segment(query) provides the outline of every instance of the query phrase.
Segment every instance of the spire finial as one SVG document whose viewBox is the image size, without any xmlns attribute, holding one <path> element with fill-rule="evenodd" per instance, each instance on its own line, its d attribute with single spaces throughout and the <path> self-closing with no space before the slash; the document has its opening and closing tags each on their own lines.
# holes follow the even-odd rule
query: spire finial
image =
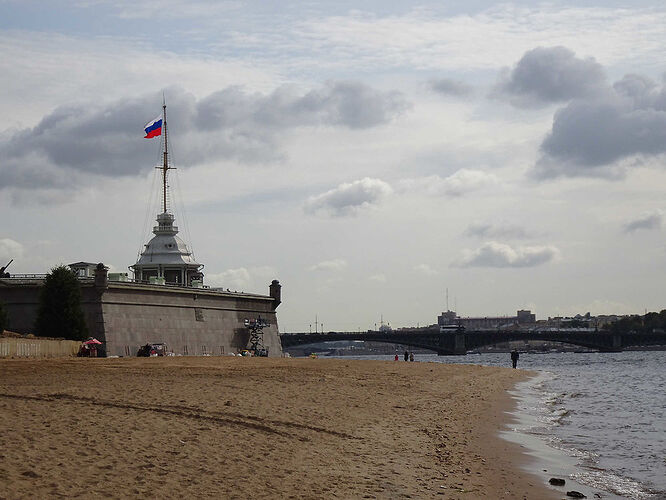
<svg viewBox="0 0 666 500">
<path fill-rule="evenodd" d="M 167 172 L 169 168 L 168 165 L 168 132 L 166 112 L 166 105 L 164 91 L 163 93 L 163 117 L 164 139 L 163 166 L 162 168 L 163 172 L 163 212 L 166 213 L 167 211 Z"/>
</svg>

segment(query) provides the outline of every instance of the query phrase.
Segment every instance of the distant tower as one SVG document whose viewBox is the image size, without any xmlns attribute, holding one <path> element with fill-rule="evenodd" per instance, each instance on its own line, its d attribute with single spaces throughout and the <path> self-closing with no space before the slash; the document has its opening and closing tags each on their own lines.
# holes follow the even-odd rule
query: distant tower
<svg viewBox="0 0 666 500">
<path fill-rule="evenodd" d="M 166 117 L 166 104 L 163 103 L 163 124 L 164 136 L 163 165 L 158 168 L 162 171 L 163 191 L 162 189 L 163 212 L 157 215 L 157 221 L 158 225 L 153 228 L 154 237 L 147 243 L 137 262 L 129 268 L 133 269 L 135 280 L 159 283 L 178 284 L 188 286 L 203 282 L 202 264 L 197 263 L 184 241 L 178 235 L 178 227 L 173 225 L 175 218 L 173 214 L 169 212 L 167 205 L 167 172 L 175 167 L 169 167 L 168 156 L 168 133 Z"/>
</svg>

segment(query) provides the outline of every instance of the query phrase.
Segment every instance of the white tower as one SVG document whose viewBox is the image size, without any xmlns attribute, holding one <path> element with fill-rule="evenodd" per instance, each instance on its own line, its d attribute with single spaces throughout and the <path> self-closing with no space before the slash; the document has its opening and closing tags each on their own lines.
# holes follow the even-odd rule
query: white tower
<svg viewBox="0 0 666 500">
<path fill-rule="evenodd" d="M 166 104 L 163 104 L 163 118 L 164 140 L 163 165 L 159 167 L 162 171 L 163 189 L 163 212 L 157 215 L 157 221 L 158 225 L 153 227 L 154 236 L 146 245 L 137 262 L 129 268 L 133 270 L 135 280 L 159 283 L 177 284 L 187 286 L 203 283 L 203 265 L 196 262 L 191 252 L 184 241 L 178 235 L 178 227 L 174 225 L 175 216 L 167 210 L 167 171 L 174 168 L 168 164 L 168 133 L 166 117 Z"/>
</svg>

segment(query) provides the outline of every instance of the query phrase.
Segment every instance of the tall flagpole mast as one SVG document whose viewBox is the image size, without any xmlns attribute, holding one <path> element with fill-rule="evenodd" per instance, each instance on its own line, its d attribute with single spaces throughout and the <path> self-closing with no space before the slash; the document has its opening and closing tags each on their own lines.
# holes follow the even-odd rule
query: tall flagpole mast
<svg viewBox="0 0 666 500">
<path fill-rule="evenodd" d="M 164 95 L 163 96 L 163 116 L 164 138 L 163 166 L 163 209 L 165 214 L 167 211 L 167 172 L 169 168 L 168 165 L 168 133 L 166 115 L 166 107 Z"/>
</svg>

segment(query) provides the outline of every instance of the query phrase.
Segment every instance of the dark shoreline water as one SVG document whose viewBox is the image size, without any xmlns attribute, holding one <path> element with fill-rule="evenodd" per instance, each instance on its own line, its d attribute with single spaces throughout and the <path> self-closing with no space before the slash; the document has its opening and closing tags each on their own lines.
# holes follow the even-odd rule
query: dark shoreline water
<svg viewBox="0 0 666 500">
<path fill-rule="evenodd" d="M 519 368 L 539 371 L 538 376 L 518 386 L 512 394 L 518 399 L 516 421 L 502 436 L 523 445 L 535 459 L 534 472 L 550 477 L 561 475 L 566 479 L 571 489 L 576 489 L 576 483 L 590 499 L 595 492 L 607 499 L 666 499 L 666 351 L 628 351 L 619 353 L 565 353 L 521 354 Z M 416 361 L 497 366 L 510 366 L 509 353 L 460 356 L 417 355 Z M 393 356 L 359 356 L 358 359 L 392 360 Z"/>
</svg>

